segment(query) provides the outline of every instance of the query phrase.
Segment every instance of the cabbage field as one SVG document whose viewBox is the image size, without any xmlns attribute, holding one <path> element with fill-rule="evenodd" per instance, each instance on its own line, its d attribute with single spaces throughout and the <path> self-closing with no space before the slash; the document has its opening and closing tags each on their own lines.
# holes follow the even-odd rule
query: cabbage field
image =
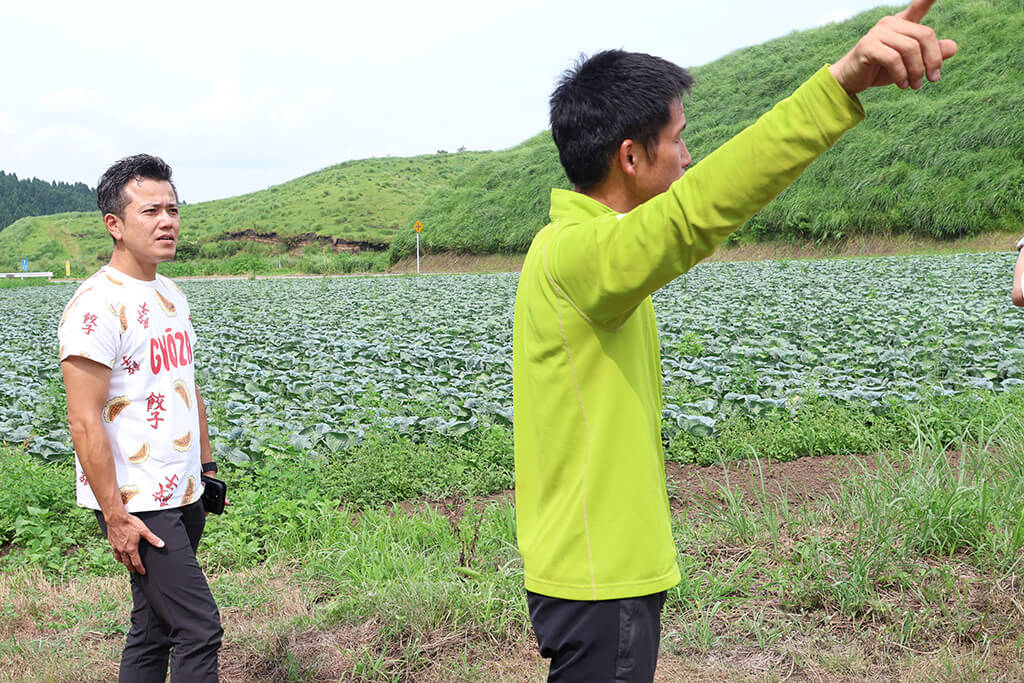
<svg viewBox="0 0 1024 683">
<path fill-rule="evenodd" d="M 667 442 L 682 432 L 710 436 L 730 416 L 799 411 L 802 402 L 813 396 L 860 402 L 884 410 L 888 404 L 974 389 L 1001 391 L 1024 384 L 1024 313 L 1010 304 L 1011 253 L 949 256 L 702 264 L 655 295 L 665 383 L 664 429 Z M 511 425 L 511 326 L 517 274 L 304 279 L 181 281 L 193 311 L 198 381 L 209 407 L 214 450 L 236 464 L 274 454 L 267 439 L 322 456 L 345 449 L 376 428 L 416 437 L 430 433 L 459 437 L 490 424 Z M 70 457 L 71 446 L 65 418 L 56 339 L 56 324 L 75 284 L 0 290 L 0 441 L 25 445 L 30 452 L 48 460 Z"/>
</svg>

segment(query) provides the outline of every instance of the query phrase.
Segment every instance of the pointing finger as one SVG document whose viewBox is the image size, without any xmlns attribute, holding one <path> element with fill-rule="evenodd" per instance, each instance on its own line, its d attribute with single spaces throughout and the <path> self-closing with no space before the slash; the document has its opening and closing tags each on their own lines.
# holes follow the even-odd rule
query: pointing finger
<svg viewBox="0 0 1024 683">
<path fill-rule="evenodd" d="M 911 4 L 903 11 L 896 15 L 897 16 L 911 22 L 918 23 L 925 17 L 936 0 L 912 0 Z"/>
</svg>

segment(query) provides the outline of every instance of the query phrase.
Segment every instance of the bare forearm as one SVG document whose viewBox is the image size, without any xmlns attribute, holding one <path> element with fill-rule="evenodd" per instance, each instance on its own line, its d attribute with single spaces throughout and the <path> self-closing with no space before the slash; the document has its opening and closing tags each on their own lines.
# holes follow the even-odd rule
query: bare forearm
<svg viewBox="0 0 1024 683">
<path fill-rule="evenodd" d="M 107 434 L 99 418 L 93 419 L 69 416 L 70 427 L 73 443 L 84 473 L 107 521 L 124 518 L 127 514 L 120 495 L 112 452 Z"/>
</svg>

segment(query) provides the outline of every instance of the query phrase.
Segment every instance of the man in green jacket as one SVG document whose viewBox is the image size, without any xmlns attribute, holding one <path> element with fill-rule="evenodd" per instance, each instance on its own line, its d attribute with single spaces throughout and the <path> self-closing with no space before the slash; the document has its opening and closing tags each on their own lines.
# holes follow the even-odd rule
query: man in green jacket
<svg viewBox="0 0 1024 683">
<path fill-rule="evenodd" d="M 679 581 L 666 487 L 660 425 L 662 401 L 658 334 L 650 295 L 713 252 L 724 239 L 798 177 L 803 170 L 865 116 L 855 94 L 869 87 L 892 84 L 915 89 L 939 78 L 942 64 L 958 47 L 919 23 L 934 0 L 915 0 L 905 12 L 883 19 L 836 64 L 823 67 L 792 95 L 684 175 L 691 158 L 680 136 L 686 124 L 681 98 L 693 82 L 686 70 L 652 55 L 612 51 L 598 53 L 565 73 L 551 98 L 552 133 L 573 191 L 552 190 L 550 222 L 534 239 L 522 269 L 514 313 L 514 419 L 517 530 L 531 617 L 542 655 L 552 659 L 549 680 L 648 681 L 654 677 L 660 633 L 660 616 L 667 590 Z"/>
</svg>

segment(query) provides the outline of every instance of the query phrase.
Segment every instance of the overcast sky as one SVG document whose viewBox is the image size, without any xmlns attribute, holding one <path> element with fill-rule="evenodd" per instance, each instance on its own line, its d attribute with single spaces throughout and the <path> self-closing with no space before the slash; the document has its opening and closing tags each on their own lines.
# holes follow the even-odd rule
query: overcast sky
<svg viewBox="0 0 1024 683">
<path fill-rule="evenodd" d="M 513 146 L 547 127 L 547 98 L 557 77 L 580 54 L 611 47 L 648 52 L 692 68 L 739 48 L 847 17 L 883 3 L 873 0 L 719 0 L 711 3 L 650 0 L 517 0 L 506 4 L 464 0 L 336 2 L 258 2 L 97 3 L 56 1 L 7 3 L 0 19 L 0 88 L 0 170 L 49 180 L 80 181 L 93 186 L 110 161 L 145 150 L 171 162 L 181 199 L 192 203 L 259 190 L 346 160 L 378 156 L 405 156 L 459 149 L 500 149 Z M 834 61 L 852 46 L 839 44 L 824 60 Z"/>
</svg>

